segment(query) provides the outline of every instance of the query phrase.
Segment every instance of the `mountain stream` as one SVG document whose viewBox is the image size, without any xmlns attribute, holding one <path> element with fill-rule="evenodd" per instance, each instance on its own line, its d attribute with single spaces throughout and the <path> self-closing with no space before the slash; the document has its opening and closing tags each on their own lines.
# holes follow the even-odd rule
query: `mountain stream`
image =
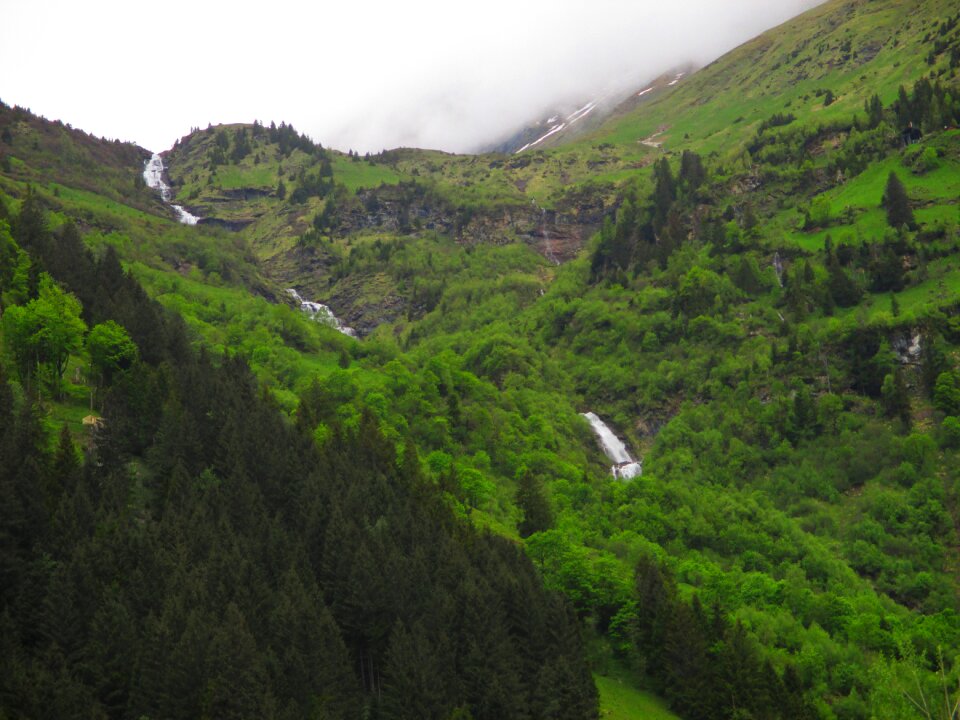
<svg viewBox="0 0 960 720">
<path fill-rule="evenodd" d="M 170 203 L 172 195 L 170 187 L 163 178 L 164 167 L 162 158 L 155 152 L 145 166 L 143 177 L 148 187 L 160 192 L 162 200 L 171 205 L 181 223 L 189 225 L 197 225 L 199 218 L 186 211 L 182 206 Z"/>
<path fill-rule="evenodd" d="M 634 460 L 627 450 L 625 445 L 594 412 L 581 413 L 587 419 L 598 438 L 605 454 L 614 463 L 610 471 L 615 478 L 625 480 L 632 479 L 642 474 L 642 461 Z"/>
<path fill-rule="evenodd" d="M 289 288 L 285 290 L 299 305 L 301 311 L 308 315 L 311 319 L 328 325 L 342 333 L 351 337 L 357 337 L 356 331 L 352 328 L 344 325 L 334 314 L 327 305 L 321 303 L 305 300 L 300 295 L 294 288 Z"/>
</svg>

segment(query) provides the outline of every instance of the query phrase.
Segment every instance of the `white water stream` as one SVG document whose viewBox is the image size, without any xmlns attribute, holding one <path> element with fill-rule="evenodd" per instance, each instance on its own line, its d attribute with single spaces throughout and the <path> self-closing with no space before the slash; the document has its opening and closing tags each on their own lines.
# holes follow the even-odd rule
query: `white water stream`
<svg viewBox="0 0 960 720">
<path fill-rule="evenodd" d="M 154 153 L 145 166 L 143 177 L 148 187 L 159 191 L 164 202 L 170 204 L 177 214 L 179 221 L 184 224 L 191 225 L 197 224 L 199 218 L 186 211 L 182 206 L 170 203 L 171 197 L 171 187 L 163 180 L 164 164 L 159 154 Z"/>
<path fill-rule="evenodd" d="M 544 255 L 555 265 L 559 266 L 561 263 L 554 252 L 552 242 L 547 224 L 547 211 L 538 205 L 535 200 L 531 200 L 532 205 L 540 211 L 541 215 L 540 225 L 541 231 L 541 236 L 544 242 Z"/>
<path fill-rule="evenodd" d="M 308 315 L 313 320 L 323 323 L 332 327 L 342 333 L 351 337 L 357 337 L 356 331 L 352 328 L 344 325 L 334 314 L 327 305 L 311 301 L 304 300 L 294 288 L 289 288 L 285 291 L 299 304 L 301 311 Z"/>
<path fill-rule="evenodd" d="M 642 474 L 642 461 L 634 460 L 627 450 L 625 445 L 594 412 L 581 413 L 587 419 L 598 438 L 605 454 L 614 464 L 611 468 L 611 473 L 615 478 L 625 480 L 632 479 Z"/>
</svg>

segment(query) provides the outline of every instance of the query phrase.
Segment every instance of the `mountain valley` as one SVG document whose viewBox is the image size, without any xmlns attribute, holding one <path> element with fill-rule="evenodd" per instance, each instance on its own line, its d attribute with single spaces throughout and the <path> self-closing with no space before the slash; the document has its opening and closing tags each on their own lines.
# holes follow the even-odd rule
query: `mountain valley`
<svg viewBox="0 0 960 720">
<path fill-rule="evenodd" d="M 960 698 L 960 319 L 960 12 L 951 0 L 830 0 L 701 68 L 679 68 L 614 99 L 556 112 L 479 155 L 401 148 L 365 155 L 328 148 L 283 121 L 199 127 L 159 154 L 0 104 L 0 635 L 0 718 L 79 717 L 475 718 L 860 719 L 952 718 Z"/>
</svg>

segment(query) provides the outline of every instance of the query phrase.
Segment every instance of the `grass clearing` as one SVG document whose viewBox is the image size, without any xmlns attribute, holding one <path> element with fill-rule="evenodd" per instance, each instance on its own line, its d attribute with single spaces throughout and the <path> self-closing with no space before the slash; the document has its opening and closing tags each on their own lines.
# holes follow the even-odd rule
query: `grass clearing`
<svg viewBox="0 0 960 720">
<path fill-rule="evenodd" d="M 600 696 L 600 717 L 606 720 L 679 720 L 679 718 L 668 709 L 664 701 L 651 693 L 641 689 L 627 679 L 625 674 L 616 673 L 606 676 L 595 673 L 594 677 Z"/>
</svg>

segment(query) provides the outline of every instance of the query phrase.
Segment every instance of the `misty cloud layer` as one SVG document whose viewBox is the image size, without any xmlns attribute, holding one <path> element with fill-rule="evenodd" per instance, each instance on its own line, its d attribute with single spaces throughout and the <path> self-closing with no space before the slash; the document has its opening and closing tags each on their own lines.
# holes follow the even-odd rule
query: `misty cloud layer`
<svg viewBox="0 0 960 720">
<path fill-rule="evenodd" d="M 620 0 L 489 0 L 483 3 L 364 0 L 304 7 L 298 3 L 189 3 L 181 0 L 141 7 L 141 3 L 39 1 L 6 7 L 0 35 L 0 99 L 100 135 L 134 141 L 153 150 L 165 149 L 192 127 L 218 123 L 286 120 L 327 146 L 364 152 L 399 146 L 427 147 L 463 152 L 496 139 L 557 104 L 591 98 L 626 81 L 642 82 L 687 61 L 702 64 L 769 28 L 820 2 L 816 0 L 674 0 L 670 3 Z"/>
</svg>

